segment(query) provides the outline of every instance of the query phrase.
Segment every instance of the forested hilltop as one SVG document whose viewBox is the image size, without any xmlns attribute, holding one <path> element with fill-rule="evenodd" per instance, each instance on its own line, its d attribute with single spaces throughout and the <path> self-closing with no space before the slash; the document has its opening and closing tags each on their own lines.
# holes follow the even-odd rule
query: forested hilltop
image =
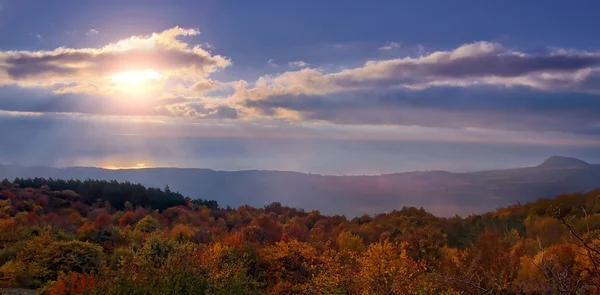
<svg viewBox="0 0 600 295">
<path fill-rule="evenodd" d="M 524 204 L 517 204 L 484 214 L 449 218 L 436 217 L 421 208 L 405 207 L 383 214 L 350 218 L 324 215 L 317 211 L 309 212 L 272 203 L 263 207 L 222 208 L 214 201 L 186 197 L 169 189 L 148 188 L 139 184 L 93 180 L 18 179 L 0 182 L 0 288 L 38 289 L 41 294 L 348 294 L 597 294 L 600 281 L 600 189 L 583 194 L 568 194 Z"/>
</svg>

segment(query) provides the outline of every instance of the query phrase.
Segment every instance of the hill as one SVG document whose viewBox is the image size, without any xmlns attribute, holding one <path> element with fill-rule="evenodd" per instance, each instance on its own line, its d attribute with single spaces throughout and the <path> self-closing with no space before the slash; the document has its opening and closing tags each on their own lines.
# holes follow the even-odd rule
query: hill
<svg viewBox="0 0 600 295">
<path fill-rule="evenodd" d="M 125 182 L 94 180 L 79 181 L 35 178 L 0 182 L 0 291 L 37 290 L 37 294 L 51 295 L 88 294 L 256 294 L 392 294 L 396 295 L 409 294 L 598 294 L 600 250 L 596 239 L 600 233 L 600 189 L 581 194 L 565 194 L 554 198 L 513 205 L 480 215 L 438 217 L 421 208 L 405 207 L 385 213 L 351 218 L 324 215 L 317 211 L 306 211 L 273 203 L 260 207 L 221 208 L 213 201 L 186 198 L 167 187 L 163 190 Z"/>
<path fill-rule="evenodd" d="M 267 203 L 276 202 L 309 210 L 316 209 L 328 214 L 343 214 L 351 216 L 384 212 L 404 206 L 423 207 L 434 214 L 445 216 L 485 212 L 501 206 L 553 196 L 563 193 L 584 192 L 600 186 L 600 165 L 587 163 L 579 159 L 553 156 L 537 166 L 511 169 L 463 173 L 436 171 L 397 173 L 372 176 L 338 176 L 279 171 L 217 171 L 208 169 L 160 168 L 110 170 L 90 167 L 77 167 L 61 168 L 0 165 L 0 178 L 31 177 L 92 179 L 128 181 L 154 187 L 164 187 L 168 185 L 174 190 L 194 198 L 215 199 L 220 205 L 236 207 L 242 205 L 262 206 Z"/>
</svg>

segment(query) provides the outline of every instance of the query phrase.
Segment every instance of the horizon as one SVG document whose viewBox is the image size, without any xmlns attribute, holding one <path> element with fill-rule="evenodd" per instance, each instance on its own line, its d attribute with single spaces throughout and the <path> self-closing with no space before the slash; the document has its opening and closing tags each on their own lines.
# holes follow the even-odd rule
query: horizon
<svg viewBox="0 0 600 295">
<path fill-rule="evenodd" d="M 269 170 L 298 171 L 332 175 L 383 174 L 406 171 L 439 170 L 461 172 L 528 166 L 543 161 L 543 155 L 568 155 L 600 164 L 600 43 L 595 38 L 600 21 L 592 12 L 600 9 L 600 3 L 588 2 L 575 5 L 558 2 L 548 5 L 510 1 L 502 5 L 466 0 L 454 5 L 434 0 L 373 6 L 368 1 L 341 1 L 289 3 L 269 2 L 251 5 L 244 2 L 182 1 L 175 5 L 156 0 L 124 4 L 120 1 L 52 2 L 0 0 L 0 125 L 8 130 L 0 144 L 0 163 L 28 166 L 149 167 L 201 167 L 217 170 Z M 422 22 L 426 17 L 436 22 Z"/>
<path fill-rule="evenodd" d="M 263 172 L 287 172 L 304 174 L 308 175 L 331 176 L 374 176 L 409 173 L 430 172 L 466 173 L 464 174 L 473 173 L 517 169 L 538 167 L 551 159 L 556 158 L 571 160 L 581 161 L 589 165 L 599 165 L 598 163 L 594 163 L 575 157 L 560 155 L 547 156 L 543 161 L 533 165 L 527 166 L 519 166 L 504 168 L 495 168 L 483 170 L 461 171 L 454 171 L 437 169 L 423 170 L 410 170 L 376 174 L 329 174 L 315 173 L 308 171 L 282 170 L 266 169 L 253 169 L 231 170 L 214 169 L 201 167 L 187 167 L 165 166 L 148 166 L 141 164 L 137 166 L 129 167 L 109 167 L 87 166 L 66 166 L 62 167 L 42 165 L 38 165 L 28 166 L 24 165 L 4 164 L 0 163 L 0 165 L 21 167 L 26 168 L 35 168 L 39 167 L 44 168 L 60 169 L 79 168 L 90 168 L 111 171 L 130 171 L 150 169 L 178 169 L 201 170 L 208 170 L 218 172 L 245 172 L 250 171 Z"/>
</svg>

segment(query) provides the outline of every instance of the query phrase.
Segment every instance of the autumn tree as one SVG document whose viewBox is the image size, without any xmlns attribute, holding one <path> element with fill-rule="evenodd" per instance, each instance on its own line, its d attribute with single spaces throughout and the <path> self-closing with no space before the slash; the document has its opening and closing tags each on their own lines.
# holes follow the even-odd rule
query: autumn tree
<svg viewBox="0 0 600 295">
<path fill-rule="evenodd" d="M 160 228 L 160 224 L 158 220 L 150 215 L 147 215 L 139 221 L 136 225 L 135 229 L 141 232 L 145 232 L 147 233 L 152 232 Z"/>
<path fill-rule="evenodd" d="M 360 269 L 358 281 L 363 288 L 362 294 L 423 294 L 423 281 L 421 278 L 425 270 L 424 266 L 413 260 L 406 253 L 405 245 L 388 241 L 371 244 L 358 260 Z"/>
</svg>

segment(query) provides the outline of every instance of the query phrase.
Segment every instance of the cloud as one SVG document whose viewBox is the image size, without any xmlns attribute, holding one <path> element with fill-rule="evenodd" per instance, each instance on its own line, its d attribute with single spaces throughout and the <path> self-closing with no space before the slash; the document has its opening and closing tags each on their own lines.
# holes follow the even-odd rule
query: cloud
<svg viewBox="0 0 600 295">
<path fill-rule="evenodd" d="M 439 86 L 459 86 L 463 87 L 477 85 L 524 86 L 540 89 L 576 89 L 592 74 L 600 70 L 600 52 L 568 52 L 554 51 L 543 54 L 532 54 L 509 50 L 496 43 L 486 42 L 476 42 L 462 46 L 450 51 L 439 51 L 416 58 L 410 57 L 377 61 L 368 61 L 361 67 L 328 73 L 318 68 L 306 68 L 301 70 L 286 72 L 276 76 L 264 76 L 257 80 L 256 86 L 243 95 L 249 95 L 253 98 L 275 94 L 295 93 L 300 94 L 329 93 L 367 89 L 396 88 L 417 89 Z"/>
<path fill-rule="evenodd" d="M 95 36 L 99 34 L 99 31 L 98 31 L 94 29 L 91 29 L 89 30 L 84 34 L 89 37 L 91 36 Z"/>
<path fill-rule="evenodd" d="M 303 68 L 308 66 L 311 64 L 309 64 L 304 61 L 300 60 L 300 61 L 289 62 L 288 65 L 293 68 Z"/>
<path fill-rule="evenodd" d="M 483 86 L 466 88 L 454 87 L 437 87 L 419 91 L 401 89 L 352 91 L 348 92 L 304 95 L 290 94 L 273 95 L 262 99 L 249 99 L 242 102 L 245 107 L 261 116 L 306 121 L 323 121 L 343 125 L 417 126 L 435 128 L 452 128 L 456 129 L 475 128 L 491 130 L 520 130 L 550 131 L 585 134 L 600 134 L 600 102 L 596 94 L 561 92 L 550 93 L 522 87 L 509 89 L 492 86 Z"/>
<path fill-rule="evenodd" d="M 36 113 L 43 114 L 103 115 L 108 116 L 145 116 L 182 117 L 190 119 L 234 119 L 238 117 L 237 110 L 217 100 L 199 97 L 169 96 L 160 97 L 146 96 L 133 99 L 125 99 L 118 97 L 95 95 L 73 92 L 59 92 L 41 88 L 34 89 L 15 86 L 0 87 L 0 111 L 9 112 L 18 112 L 24 114 Z"/>
<path fill-rule="evenodd" d="M 162 32 L 144 36 L 135 36 L 97 48 L 69 48 L 61 47 L 51 51 L 0 51 L 0 83 L 8 84 L 53 86 L 62 83 L 76 83 L 83 84 L 92 82 L 104 86 L 110 86 L 106 76 L 119 72 L 151 69 L 160 72 L 166 77 L 175 76 L 191 79 L 195 76 L 201 78 L 221 68 L 228 67 L 231 63 L 227 58 L 217 55 L 212 55 L 199 46 L 193 46 L 180 40 L 179 37 L 199 35 L 199 31 L 192 29 L 186 29 L 175 27 Z"/>
<path fill-rule="evenodd" d="M 218 82 L 209 79 L 205 79 L 199 81 L 192 85 L 191 89 L 196 93 L 200 93 L 201 94 L 216 88 L 218 86 Z"/>
<path fill-rule="evenodd" d="M 277 65 L 274 60 L 275 59 L 270 59 L 267 61 L 267 65 L 271 66 L 272 67 L 277 67 Z"/>
<path fill-rule="evenodd" d="M 158 108 L 162 111 L 161 115 L 199 119 L 234 119 L 238 118 L 238 110 L 227 105 L 220 104 L 200 103 L 190 103 L 188 104 L 178 104 L 168 105 Z"/>
<path fill-rule="evenodd" d="M 220 81 L 211 74 L 230 65 L 228 58 L 206 51 L 199 45 L 190 45 L 185 37 L 199 35 L 198 30 L 175 28 L 145 36 L 135 36 L 97 48 L 60 48 L 50 51 L 0 51 L 0 85 L 9 85 L 20 91 L 0 87 L 0 110 L 8 111 L 94 114 L 107 115 L 172 117 L 191 119 L 237 120 L 241 122 L 267 121 L 277 125 L 302 122 L 326 122 L 343 126 L 371 125 L 376 126 L 417 126 L 429 128 L 516 130 L 529 130 L 600 135 L 600 102 L 597 98 L 600 84 L 600 53 L 552 48 L 534 52 L 522 52 L 491 42 L 476 42 L 462 45 L 451 50 L 430 52 L 421 56 L 369 61 L 355 68 L 335 70 L 313 67 L 301 60 L 290 62 L 288 66 L 300 68 L 257 78 L 254 82 L 240 81 Z M 161 74 L 135 91 L 128 92 L 111 78 L 113 74 L 124 71 L 145 71 L 149 69 Z M 266 64 L 277 66 L 271 58 Z"/>
<path fill-rule="evenodd" d="M 400 48 L 401 47 L 401 43 L 395 42 L 391 41 L 393 42 L 386 42 L 386 44 L 378 49 L 378 50 L 385 51 L 395 50 Z"/>
<path fill-rule="evenodd" d="M 415 50 L 417 54 L 417 55 L 422 56 L 425 52 L 425 47 L 423 45 L 419 44 L 418 44 L 415 49 Z"/>
</svg>

